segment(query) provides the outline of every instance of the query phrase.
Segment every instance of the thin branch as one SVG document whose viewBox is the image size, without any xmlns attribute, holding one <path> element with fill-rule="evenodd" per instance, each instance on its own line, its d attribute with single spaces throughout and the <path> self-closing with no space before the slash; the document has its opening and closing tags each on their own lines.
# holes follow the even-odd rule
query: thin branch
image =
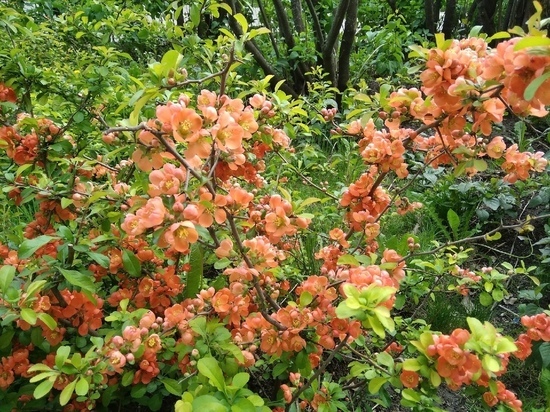
<svg viewBox="0 0 550 412">
<path fill-rule="evenodd" d="M 262 69 L 266 75 L 272 75 L 270 82 L 272 85 L 276 85 L 279 81 L 283 80 L 277 73 L 275 69 L 267 60 L 254 41 L 255 40 L 249 40 L 245 42 L 245 47 L 249 53 L 251 53 L 258 64 Z M 242 37 L 243 33 L 239 23 L 232 17 L 230 17 L 229 22 L 231 28 L 238 37 Z M 298 98 L 298 94 L 287 84 L 283 83 L 280 87 L 281 90 L 295 98 Z M 229 0 L 228 3 L 234 12 L 236 12 L 236 5 L 234 0 Z"/>
<path fill-rule="evenodd" d="M 339 201 L 339 198 L 329 193 L 324 189 L 312 182 L 309 178 L 304 175 L 298 170 L 282 156 L 279 152 L 280 151 L 275 151 L 276 154 L 282 159 L 285 164 L 291 167 L 296 174 L 297 174 L 311 186 L 313 187 L 334 200 Z"/>
<path fill-rule="evenodd" d="M 274 36 L 273 31 L 265 10 L 262 0 L 257 0 L 258 5 L 260 10 L 260 13 L 262 17 L 263 23 L 265 26 L 269 31 L 269 37 L 277 59 L 280 59 L 280 55 L 276 40 Z"/>
<path fill-rule="evenodd" d="M 384 214 L 393 204 L 397 197 L 413 184 L 416 179 L 420 174 L 424 172 L 431 162 L 435 161 L 439 157 L 445 153 L 441 152 L 432 159 L 428 163 L 428 161 L 424 163 L 423 167 L 419 169 L 407 183 L 402 187 L 397 190 L 386 207 L 379 215 L 375 220 L 375 224 L 381 219 Z"/>
<path fill-rule="evenodd" d="M 315 35 L 315 39 L 316 51 L 321 55 L 323 51 L 323 46 L 325 41 L 324 32 L 322 28 L 313 3 L 312 0 L 306 0 L 306 4 L 310 13 L 312 20 L 313 24 L 313 28 Z"/>
<path fill-rule="evenodd" d="M 275 302 L 271 296 L 265 294 L 260 285 L 258 276 L 252 274 L 254 282 L 254 287 L 260 300 L 261 306 L 263 306 L 261 312 L 265 319 L 279 330 L 286 330 L 286 327 L 285 327 L 270 316 L 265 309 L 265 302 L 267 301 L 274 310 L 279 310 L 280 306 Z M 236 243 L 237 248 L 246 265 L 251 269 L 255 267 L 246 253 L 237 229 L 233 216 L 227 210 L 227 219 L 233 237 Z"/>
<path fill-rule="evenodd" d="M 454 166 L 458 165 L 457 164 L 457 162 L 455 158 L 452 154 L 449 149 L 445 143 L 441 132 L 439 127 L 437 125 L 435 128 L 437 134 L 441 141 L 444 151 L 449 157 L 450 158 L 453 165 Z"/>
<path fill-rule="evenodd" d="M 381 372 L 389 376 L 393 375 L 385 369 L 383 368 L 369 357 L 368 356 L 361 353 L 353 348 L 348 344 L 346 342 L 346 348 L 359 357 L 364 360 L 376 369 L 377 369 Z"/>
<path fill-rule="evenodd" d="M 519 223 L 511 225 L 500 225 L 496 228 L 484 234 L 476 236 L 464 238 L 456 241 L 448 242 L 438 247 L 428 251 L 422 252 L 413 252 L 402 258 L 398 263 L 413 257 L 424 255 L 430 255 L 435 253 L 448 247 L 464 243 L 472 242 L 480 240 L 486 240 L 487 237 L 492 235 L 502 230 L 504 230 L 520 228 L 532 221 L 546 219 L 550 218 L 550 214 L 547 214 L 529 218 L 524 220 Z"/>
<path fill-rule="evenodd" d="M 347 345 L 347 339 L 350 337 L 349 332 L 334 349 L 329 356 L 317 370 L 311 378 L 295 391 L 291 400 L 286 407 L 286 412 L 290 410 L 291 405 L 295 403 L 299 398 L 300 395 L 311 386 L 311 385 L 326 369 L 334 357 L 343 347 Z"/>
<path fill-rule="evenodd" d="M 188 85 L 193 84 L 200 84 L 217 77 L 222 77 L 222 83 L 225 83 L 224 79 L 227 75 L 231 66 L 235 62 L 234 53 L 234 46 L 231 49 L 229 58 L 227 63 L 222 70 L 219 71 L 206 76 L 200 79 L 189 79 L 182 82 L 178 82 L 174 84 L 160 87 L 162 89 L 170 90 L 176 88 L 181 88 Z M 220 96 L 225 91 L 220 87 Z"/>
</svg>

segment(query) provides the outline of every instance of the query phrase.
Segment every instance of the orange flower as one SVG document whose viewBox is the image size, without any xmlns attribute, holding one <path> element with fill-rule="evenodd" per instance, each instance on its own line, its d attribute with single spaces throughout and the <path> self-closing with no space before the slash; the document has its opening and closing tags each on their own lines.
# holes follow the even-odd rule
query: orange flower
<svg viewBox="0 0 550 412">
<path fill-rule="evenodd" d="M 448 344 L 450 345 L 443 345 L 443 349 L 439 351 L 444 359 L 451 365 L 456 366 L 460 366 L 466 362 L 466 358 L 464 353 L 462 349 L 457 346 Z"/>
<path fill-rule="evenodd" d="M 514 343 L 517 347 L 517 351 L 512 354 L 517 358 L 521 360 L 525 360 L 532 352 L 532 345 L 531 340 L 527 335 L 523 334 L 518 337 L 518 340 Z"/>
<path fill-rule="evenodd" d="M 173 114 L 171 120 L 175 140 L 181 142 L 192 142 L 198 139 L 200 130 L 201 131 L 203 122 L 201 117 L 192 109 L 185 108 Z"/>
<path fill-rule="evenodd" d="M 0 101 L 5 101 L 15 103 L 17 99 L 16 95 L 13 89 L 6 86 L 2 83 L 0 83 Z"/>
<path fill-rule="evenodd" d="M 329 232 L 329 236 L 332 240 L 336 240 L 342 247 L 347 248 L 349 247 L 349 242 L 346 240 L 345 235 L 342 229 L 338 228 L 334 228 Z"/>
<path fill-rule="evenodd" d="M 233 306 L 233 302 L 235 297 L 228 288 L 224 288 L 217 292 L 212 299 L 212 306 L 217 313 L 226 314 L 230 311 Z"/>
<path fill-rule="evenodd" d="M 123 368 L 126 363 L 127 360 L 124 354 L 117 350 L 115 350 L 109 354 L 109 359 L 108 359 L 110 364 L 117 373 L 121 373 L 123 372 Z"/>
<path fill-rule="evenodd" d="M 498 159 L 502 157 L 506 149 L 506 145 L 503 140 L 502 136 L 497 136 L 492 139 L 490 143 L 486 146 L 486 151 L 488 156 L 495 159 Z"/>
<path fill-rule="evenodd" d="M 253 133 L 257 131 L 259 126 L 254 117 L 254 112 L 250 109 L 242 112 L 238 120 L 238 124 L 242 127 L 243 131 L 243 139 L 250 139 Z"/>
<path fill-rule="evenodd" d="M 136 213 L 136 215 L 139 219 L 140 225 L 146 228 L 152 228 L 160 225 L 163 223 L 166 212 L 166 209 L 161 198 L 155 197 L 148 200 L 145 206 L 139 209 Z"/>
<path fill-rule="evenodd" d="M 225 152 L 229 150 L 234 150 L 240 148 L 244 134 L 244 130 L 233 118 L 227 111 L 219 114 L 218 122 L 212 129 L 212 135 L 215 139 L 216 143 L 220 149 Z"/>
<path fill-rule="evenodd" d="M 162 348 L 162 343 L 160 338 L 158 334 L 152 334 L 145 340 L 145 344 L 146 350 L 150 350 L 156 353 L 157 352 Z"/>
<path fill-rule="evenodd" d="M 260 347 L 262 351 L 269 355 L 275 354 L 280 357 L 282 353 L 281 339 L 279 337 L 277 331 L 271 329 L 269 330 L 264 330 L 261 337 L 261 343 Z"/>
<path fill-rule="evenodd" d="M 419 380 L 419 375 L 417 372 L 413 371 L 403 370 L 400 375 L 400 380 L 405 387 L 410 388 L 415 388 L 418 386 Z"/>
<path fill-rule="evenodd" d="M 483 401 L 490 407 L 491 407 L 495 406 L 498 402 L 498 398 L 493 395 L 490 391 L 483 393 Z"/>
<path fill-rule="evenodd" d="M 231 252 L 233 248 L 233 242 L 229 239 L 225 239 L 220 242 L 220 246 L 215 250 L 215 253 L 218 258 L 222 258 L 230 256 Z"/>
<path fill-rule="evenodd" d="M 180 184 L 184 182 L 186 177 L 186 172 L 180 168 L 176 168 L 173 164 L 167 163 L 159 170 L 155 170 L 150 173 L 149 178 L 151 184 L 147 193 L 151 196 L 157 196 L 161 194 L 173 195 L 179 193 Z"/>
<path fill-rule="evenodd" d="M 279 309 L 276 316 L 278 321 L 284 326 L 295 334 L 307 327 L 312 318 L 307 309 L 301 310 L 297 308 L 292 307 L 288 307 Z"/>
<path fill-rule="evenodd" d="M 187 221 L 172 224 L 168 230 L 165 234 L 165 238 L 169 245 L 171 245 L 175 250 L 179 252 L 184 253 L 188 252 L 189 248 L 189 244 L 197 242 L 198 238 L 198 234 L 193 223 Z"/>
</svg>

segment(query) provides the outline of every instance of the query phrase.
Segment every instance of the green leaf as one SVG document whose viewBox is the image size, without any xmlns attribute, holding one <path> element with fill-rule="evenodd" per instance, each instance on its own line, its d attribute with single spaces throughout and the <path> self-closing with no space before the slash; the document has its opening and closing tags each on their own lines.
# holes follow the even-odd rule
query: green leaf
<svg viewBox="0 0 550 412">
<path fill-rule="evenodd" d="M 225 268 L 229 266 L 231 264 L 231 260 L 226 257 L 224 257 L 224 258 L 216 260 L 214 263 L 214 267 L 216 270 L 220 270 Z"/>
<path fill-rule="evenodd" d="M 86 254 L 103 268 L 109 268 L 110 264 L 110 258 L 100 253 L 90 251 L 86 251 Z"/>
<path fill-rule="evenodd" d="M 354 266 L 356 267 L 360 265 L 359 261 L 353 256 L 348 254 L 346 254 L 339 257 L 337 263 L 339 265 L 347 265 Z"/>
<path fill-rule="evenodd" d="M 233 16 L 238 23 L 241 27 L 244 35 L 245 34 L 246 34 L 248 30 L 248 23 L 246 19 L 241 13 L 238 13 Z"/>
<path fill-rule="evenodd" d="M 200 244 L 196 243 L 191 246 L 189 264 L 190 262 L 191 268 L 187 275 L 186 287 L 184 291 L 184 296 L 188 298 L 194 298 L 199 292 L 202 286 L 203 272 L 204 267 L 202 250 Z"/>
<path fill-rule="evenodd" d="M 476 338 L 480 338 L 484 336 L 485 334 L 485 329 L 483 325 L 478 319 L 470 317 L 468 317 L 467 320 L 468 325 L 470 330 L 474 336 Z"/>
<path fill-rule="evenodd" d="M 178 400 L 175 405 L 175 412 L 191 412 L 193 411 L 193 407 L 191 403 L 180 400 Z"/>
<path fill-rule="evenodd" d="M 92 293 L 96 291 L 96 286 L 94 282 L 93 277 L 89 274 L 82 273 L 75 270 L 68 270 L 60 268 L 59 269 L 60 272 L 69 283 L 74 286 L 77 286 L 86 291 L 92 292 Z"/>
<path fill-rule="evenodd" d="M 541 76 L 535 78 L 526 88 L 524 92 L 524 99 L 528 101 L 532 100 L 535 96 L 536 93 L 543 83 L 549 78 L 550 78 L 550 71 L 548 71 Z M 546 41 L 547 39 L 550 43 L 550 39 L 546 38 Z"/>
<path fill-rule="evenodd" d="M 311 293 L 307 291 L 303 291 L 300 296 L 299 301 L 299 306 L 301 307 L 305 307 L 309 305 L 313 300 L 313 297 Z"/>
<path fill-rule="evenodd" d="M 492 235 L 485 235 L 484 238 L 487 241 L 495 241 L 501 239 L 502 235 L 500 232 L 497 232 Z"/>
<path fill-rule="evenodd" d="M 377 362 L 381 365 L 389 367 L 387 368 L 393 369 L 394 365 L 395 362 L 393 358 L 389 353 L 385 352 L 381 352 L 376 355 Z"/>
<path fill-rule="evenodd" d="M 38 319 L 42 321 L 50 330 L 54 330 L 57 326 L 57 323 L 54 318 L 50 315 L 46 313 L 41 312 L 39 313 L 38 314 Z"/>
<path fill-rule="evenodd" d="M 272 370 L 272 374 L 273 378 L 276 378 L 285 372 L 286 372 L 289 366 L 287 363 L 280 363 L 276 365 L 275 366 Z"/>
<path fill-rule="evenodd" d="M 54 370 L 47 365 L 40 363 L 32 365 L 28 368 L 28 372 L 48 371 L 52 371 Z"/>
<path fill-rule="evenodd" d="M 432 370 L 430 372 L 430 381 L 433 386 L 437 388 L 441 383 L 441 377 L 436 371 Z"/>
<path fill-rule="evenodd" d="M 163 384 L 166 390 L 173 395 L 180 397 L 182 396 L 183 392 L 183 391 L 180 384 L 179 384 L 177 380 L 169 378 L 162 378 L 161 381 Z"/>
<path fill-rule="evenodd" d="M 80 111 L 79 111 L 74 114 L 73 119 L 75 123 L 80 123 L 85 119 L 85 115 L 84 112 Z"/>
<path fill-rule="evenodd" d="M 489 43 L 494 40 L 509 38 L 511 37 L 511 34 L 508 32 L 504 31 L 500 31 L 489 37 L 486 41 Z"/>
<path fill-rule="evenodd" d="M 147 392 L 147 386 L 143 384 L 138 384 L 134 386 L 133 386 L 129 395 L 133 398 L 138 399 L 143 397 Z"/>
<path fill-rule="evenodd" d="M 68 346 L 60 346 L 57 350 L 55 358 L 55 363 L 56 367 L 60 370 L 64 365 L 70 354 L 71 348 Z"/>
<path fill-rule="evenodd" d="M 7 330 L 3 328 L 2 333 L 0 336 L 0 351 L 5 349 L 9 347 L 13 338 L 15 334 L 15 330 L 11 329 Z"/>
<path fill-rule="evenodd" d="M 354 309 L 350 308 L 347 304 L 347 301 L 345 301 L 340 303 L 336 309 L 336 313 L 337 317 L 341 319 L 345 319 L 353 317 L 358 315 L 363 312 L 362 311 L 358 309 Z"/>
<path fill-rule="evenodd" d="M 497 302 L 499 302 L 503 300 L 504 298 L 504 294 L 502 290 L 503 289 L 493 289 L 492 294 L 491 294 L 493 299 Z"/>
<path fill-rule="evenodd" d="M 28 308 L 25 308 L 21 309 L 21 318 L 26 322 L 31 325 L 35 325 L 37 320 L 37 313 L 32 309 Z"/>
<path fill-rule="evenodd" d="M 404 389 L 402 392 L 402 397 L 407 400 L 412 402 L 419 403 L 421 399 L 420 394 L 414 390 L 407 388 L 409 389 Z"/>
<path fill-rule="evenodd" d="M 243 372 L 239 372 L 241 373 L 238 373 L 233 377 L 232 384 L 233 385 L 239 388 L 244 388 L 248 382 L 250 378 L 250 374 Z"/>
<path fill-rule="evenodd" d="M 481 304 L 486 307 L 490 306 L 493 302 L 493 298 L 492 298 L 491 294 L 488 293 L 484 291 L 480 293 L 479 299 Z"/>
<path fill-rule="evenodd" d="M 208 378 L 211 384 L 221 391 L 224 391 L 225 387 L 225 382 L 223 377 L 223 373 L 216 359 L 212 357 L 206 357 L 200 359 L 197 364 L 197 368 L 201 374 Z"/>
<path fill-rule="evenodd" d="M 486 170 L 487 170 L 488 166 L 486 161 L 482 159 L 474 159 L 473 162 L 473 166 L 478 172 L 482 172 Z"/>
<path fill-rule="evenodd" d="M 32 256 L 37 250 L 51 241 L 58 238 L 56 237 L 46 235 L 42 235 L 32 239 L 27 240 L 22 242 L 18 250 L 18 255 L 20 259 L 26 259 Z"/>
<path fill-rule="evenodd" d="M 75 389 L 76 384 L 77 380 L 74 380 L 68 384 L 62 391 L 59 398 L 59 402 L 61 406 L 63 406 L 67 404 L 70 400 L 72 396 Z"/>
<path fill-rule="evenodd" d="M 509 338 L 505 337 L 501 337 L 498 341 L 495 353 L 498 354 L 514 352 L 518 349 L 514 342 Z"/>
<path fill-rule="evenodd" d="M 33 397 L 36 399 L 39 399 L 45 396 L 50 393 L 51 390 L 55 381 L 55 379 L 52 380 L 48 379 L 40 383 L 35 389 L 33 393 Z"/>
<path fill-rule="evenodd" d="M 450 209 L 449 209 L 447 213 L 447 217 L 449 225 L 451 228 L 456 239 L 458 236 L 458 229 L 460 225 L 460 219 L 458 215 L 454 210 Z"/>
<path fill-rule="evenodd" d="M 221 403 L 218 399 L 211 395 L 201 395 L 193 400 L 192 404 L 193 406 L 193 411 L 224 412 L 228 412 L 228 408 Z"/>
<path fill-rule="evenodd" d="M 199 26 L 200 22 L 201 12 L 201 8 L 202 4 L 196 3 L 194 3 L 190 8 L 190 18 L 191 22 L 195 28 L 196 27 Z"/>
<path fill-rule="evenodd" d="M 69 206 L 74 203 L 74 200 L 73 200 L 69 198 L 62 198 L 60 202 L 63 209 L 65 209 Z"/>
<path fill-rule="evenodd" d="M 175 50 L 168 50 L 163 56 L 161 60 L 161 65 L 165 66 L 167 68 L 175 68 L 179 63 L 183 56 L 177 51 Z M 168 71 L 167 69 L 166 74 Z"/>
<path fill-rule="evenodd" d="M 51 371 L 42 372 L 32 377 L 28 382 L 33 383 L 41 381 L 49 378 L 53 376 L 57 376 L 61 373 L 59 371 L 49 370 Z"/>
<path fill-rule="evenodd" d="M 550 365 L 550 342 L 543 342 L 539 347 L 538 351 L 541 357 L 543 367 L 547 369 Z"/>
<path fill-rule="evenodd" d="M 75 387 L 75 391 L 78 396 L 86 396 L 89 390 L 89 382 L 82 376 L 81 375 L 77 382 Z"/>
<path fill-rule="evenodd" d="M 548 409 L 550 406 L 550 369 L 547 368 L 548 364 L 543 368 L 539 377 L 540 387 L 542 388 L 546 401 L 546 405 Z"/>
<path fill-rule="evenodd" d="M 412 371 L 416 371 L 420 370 L 421 366 L 419 363 L 417 358 L 414 358 L 410 359 L 406 359 L 403 363 L 403 370 Z"/>
<path fill-rule="evenodd" d="M 241 398 L 231 405 L 231 412 L 256 412 L 257 409 L 256 409 L 255 405 L 245 398 Z"/>
<path fill-rule="evenodd" d="M 368 389 L 370 394 L 374 394 L 378 393 L 380 389 L 388 380 L 387 378 L 383 377 L 377 377 L 372 379 L 371 379 L 368 384 Z"/>
<path fill-rule="evenodd" d="M 493 372 L 498 372 L 500 369 L 500 365 L 497 359 L 489 354 L 485 354 L 482 359 L 482 365 L 485 370 Z"/>
<path fill-rule="evenodd" d="M 133 371 L 127 371 L 127 373 L 126 371 L 122 377 L 121 382 L 121 383 L 123 387 L 130 386 L 128 385 L 132 384 L 135 372 Z"/>
<path fill-rule="evenodd" d="M 141 264 L 139 260 L 134 253 L 124 248 L 122 255 L 123 266 L 127 273 L 134 277 L 138 277 L 141 276 Z"/>
<path fill-rule="evenodd" d="M 14 266 L 8 265 L 4 265 L 0 270 L 0 290 L 4 293 L 5 293 L 13 280 L 15 276 L 16 269 Z"/>
<path fill-rule="evenodd" d="M 546 47 L 550 46 L 550 38 L 541 36 L 526 36 L 517 42 L 514 47 L 514 51 L 518 51 L 526 48 L 533 47 Z M 530 99 L 525 98 L 529 101 Z"/>
</svg>

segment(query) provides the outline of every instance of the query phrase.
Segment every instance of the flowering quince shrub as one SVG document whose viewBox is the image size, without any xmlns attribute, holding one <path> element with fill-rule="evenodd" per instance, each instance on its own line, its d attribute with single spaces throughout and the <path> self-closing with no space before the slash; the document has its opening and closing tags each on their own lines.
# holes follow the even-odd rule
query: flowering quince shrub
<svg viewBox="0 0 550 412">
<path fill-rule="evenodd" d="M 407 152 L 422 152 L 426 167 L 447 165 L 458 174 L 491 170 L 511 185 L 547 168 L 544 154 L 523 152 L 500 136 L 492 137 L 493 124 L 501 122 L 506 111 L 523 116 L 544 116 L 550 100 L 550 56 L 546 35 L 532 27 L 531 34 L 504 41 L 492 50 L 484 38 L 438 41 L 436 49 L 421 51 L 426 62 L 421 89 L 395 90 L 379 115 L 384 127 L 356 121 L 340 129 L 359 139 L 358 151 L 366 170 L 338 199 L 343 218 L 323 237 L 326 241 L 315 257 L 322 262 L 319 273 L 298 273 L 291 253 L 299 244 L 301 234 L 312 229 L 315 216 L 306 210 L 316 199 L 293 199 L 288 190 L 280 190 L 262 175 L 273 154 L 292 150 L 280 110 L 266 95 L 256 94 L 243 101 L 225 90 L 232 60 L 220 74 L 220 90 L 184 90 L 177 100 L 157 105 L 154 117 L 133 126 L 108 127 L 99 113 L 95 114 L 104 127 L 103 144 L 116 149 L 103 157 L 91 156 L 73 140 L 66 127 L 30 114 L 1 112 L 0 145 L 13 164 L 5 191 L 15 206 L 35 204 L 34 218 L 26 224 L 22 243 L 1 245 L 0 292 L 0 400 L 3 410 L 37 410 L 53 403 L 63 410 L 107 410 L 134 402 L 157 411 L 166 397 L 178 411 L 347 411 L 346 400 L 354 390 L 367 388 L 379 404 L 388 403 L 388 388 L 401 395 L 403 405 L 420 410 L 437 410 L 430 398 L 443 382 L 451 389 L 473 386 L 488 406 L 500 405 L 519 412 L 522 402 L 500 381 L 511 357 L 526 359 L 533 341 L 550 341 L 550 316 L 545 312 L 521 320 L 527 331 L 516 339 L 501 335 L 492 324 L 468 317 L 469 330 L 455 329 L 449 336 L 409 322 L 395 314 L 395 305 L 410 264 L 433 268 L 455 281 L 459 294 L 478 287 L 484 275 L 504 294 L 504 278 L 490 267 L 477 271 L 459 267 L 459 258 L 449 258 L 447 271 L 432 263 L 438 250 L 422 255 L 414 238 L 407 240 L 408 255 L 378 246 L 383 215 L 392 209 L 403 215 L 422 206 L 383 186 L 385 177 L 408 178 Z M 0 100 L 17 103 L 17 92 L 0 83 Z M 344 374 L 331 374 L 333 364 L 350 362 Z M 543 54 L 532 46 L 545 46 Z M 403 124 L 420 124 L 415 130 Z"/>
</svg>

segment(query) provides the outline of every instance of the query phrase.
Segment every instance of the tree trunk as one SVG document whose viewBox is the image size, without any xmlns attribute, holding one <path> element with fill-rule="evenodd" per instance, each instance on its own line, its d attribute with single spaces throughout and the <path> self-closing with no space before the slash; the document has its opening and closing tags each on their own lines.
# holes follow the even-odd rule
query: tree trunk
<svg viewBox="0 0 550 412">
<path fill-rule="evenodd" d="M 425 26 L 426 28 L 430 33 L 435 34 L 436 30 L 435 3 L 434 0 L 424 0 L 425 22 Z"/>
<path fill-rule="evenodd" d="M 443 24 L 443 28 L 442 30 L 444 34 L 446 39 L 453 38 L 453 32 L 456 26 L 457 18 L 457 0 L 447 0 L 445 10 L 445 15 Z"/>
<path fill-rule="evenodd" d="M 339 107 L 341 106 L 341 94 L 346 90 L 348 81 L 350 76 L 350 58 L 357 28 L 357 19 L 359 0 L 350 0 L 345 20 L 345 26 L 340 46 L 338 68 L 338 81 L 337 86 L 340 93 L 338 96 L 337 102 Z"/>
<path fill-rule="evenodd" d="M 494 16 L 496 9 L 496 0 L 483 0 L 479 8 L 481 22 L 483 26 L 483 32 L 491 36 L 496 32 L 494 22 Z"/>
</svg>

